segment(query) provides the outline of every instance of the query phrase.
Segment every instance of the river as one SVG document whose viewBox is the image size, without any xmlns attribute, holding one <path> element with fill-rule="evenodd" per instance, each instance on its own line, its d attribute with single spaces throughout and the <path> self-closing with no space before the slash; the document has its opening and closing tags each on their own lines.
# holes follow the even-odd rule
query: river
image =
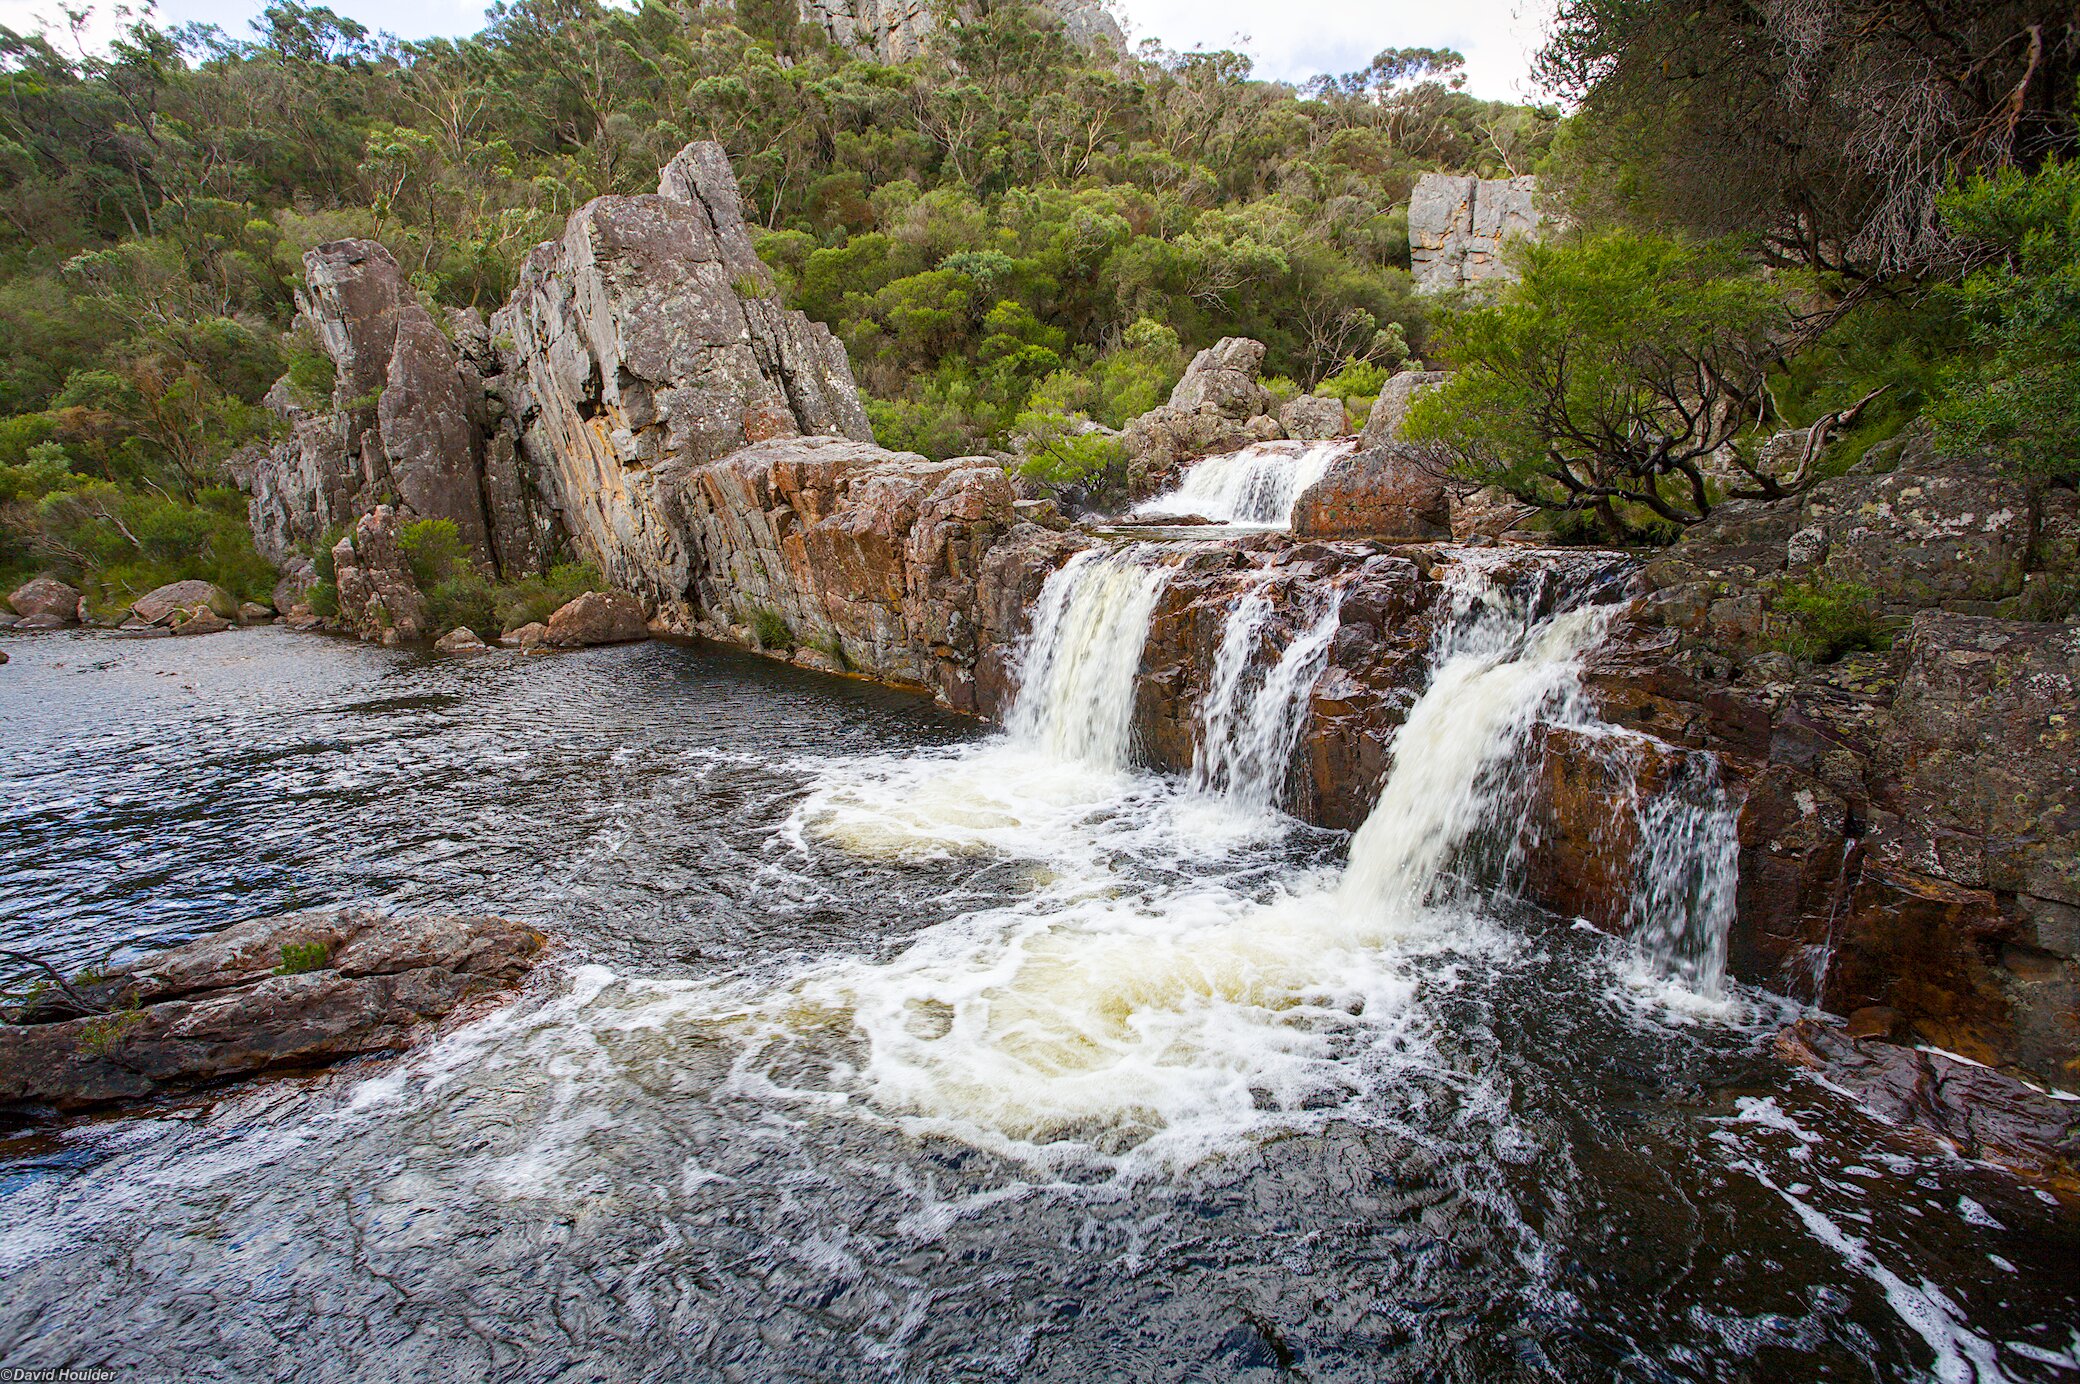
<svg viewBox="0 0 2080 1384">
<path fill-rule="evenodd" d="M 1135 768 L 1127 720 L 1149 565 L 1093 560 L 1049 584 L 1021 701 L 1003 732 L 939 712 L 919 698 L 671 641 L 550 655 L 441 658 L 268 628 L 140 643 L 88 632 L 11 640 L 0 678 L 0 933 L 77 968 L 276 911 L 350 901 L 504 912 L 550 932 L 555 950 L 515 1002 L 412 1052 L 133 1114 L 0 1134 L 0 1366 L 115 1365 L 137 1378 L 851 1380 L 2054 1379 L 2080 1368 L 2080 1228 L 2046 1198 L 1989 1169 L 1923 1152 L 1769 1055 L 1766 1036 L 1796 1011 L 1717 974 L 1724 938 L 1663 916 L 1625 942 L 1480 889 L 1461 848 L 1509 807 L 1506 756 L 1533 719 L 1567 714 L 1572 657 L 1597 634 L 1594 610 L 1498 613 L 1476 589 L 1414 712 L 1381 808 L 1354 839 L 1306 827 L 1272 808 L 1313 654 L 1304 639 L 1207 708 L 1213 760 L 1172 778 Z M 1711 912 L 1710 870 L 1669 892 Z"/>
</svg>

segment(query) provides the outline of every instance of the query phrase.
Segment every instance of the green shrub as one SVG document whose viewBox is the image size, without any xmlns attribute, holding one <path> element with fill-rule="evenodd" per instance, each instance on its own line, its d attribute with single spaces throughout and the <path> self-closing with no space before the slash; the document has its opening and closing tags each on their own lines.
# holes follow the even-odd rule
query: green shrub
<svg viewBox="0 0 2080 1384">
<path fill-rule="evenodd" d="M 1876 607 L 1877 593 L 1865 584 L 1844 581 L 1818 580 L 1782 585 L 1773 595 L 1769 645 L 1806 662 L 1827 663 L 1852 650 L 1883 648 L 1890 638 Z"/>
<path fill-rule="evenodd" d="M 559 608 L 587 590 L 600 590 L 605 584 L 599 570 L 589 562 L 559 564 L 544 575 L 529 576 L 494 589 L 495 627 L 502 633 L 530 623 L 544 622 Z"/>
<path fill-rule="evenodd" d="M 299 975 L 323 968 L 330 961 L 330 945 L 324 942 L 309 942 L 305 943 L 286 943 L 280 948 L 281 963 L 273 973 L 280 976 Z"/>
<path fill-rule="evenodd" d="M 430 628 L 443 632 L 457 628 L 466 628 L 479 633 L 499 634 L 498 587 L 473 569 L 466 567 L 424 588 Z"/>
<path fill-rule="evenodd" d="M 329 579 L 315 582 L 305 590 L 304 599 L 314 614 L 325 619 L 336 618 L 339 612 L 337 584 Z"/>
<path fill-rule="evenodd" d="M 793 632 L 784 617 L 772 609 L 757 605 L 749 605 L 744 610 L 745 623 L 749 624 L 760 647 L 769 650 L 790 650 L 795 644 Z"/>
<path fill-rule="evenodd" d="M 142 1011 L 133 996 L 131 1003 L 122 1009 L 90 1019 L 82 1024 L 79 1031 L 79 1045 L 93 1055 L 106 1058 L 119 1049 L 130 1032 L 143 1018 Z"/>
<path fill-rule="evenodd" d="M 425 591 L 455 574 L 470 569 L 470 558 L 454 521 L 447 519 L 423 519 L 405 525 L 399 535 L 399 546 L 418 586 Z"/>
</svg>

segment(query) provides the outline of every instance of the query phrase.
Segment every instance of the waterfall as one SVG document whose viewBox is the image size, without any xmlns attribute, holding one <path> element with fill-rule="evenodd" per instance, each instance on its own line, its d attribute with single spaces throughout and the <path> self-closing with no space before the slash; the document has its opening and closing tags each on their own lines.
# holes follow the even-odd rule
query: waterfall
<svg viewBox="0 0 2080 1384">
<path fill-rule="evenodd" d="M 1421 907 L 1459 848 L 1478 830 L 1520 806 L 1507 801 L 1517 777 L 1507 771 L 1526 756 L 1531 733 L 1543 718 L 1570 710 L 1577 697 L 1579 660 L 1607 625 L 1612 607 L 1576 608 L 1542 619 L 1499 587 L 1486 567 L 1467 559 L 1450 570 L 1453 608 L 1435 638 L 1432 682 L 1412 708 L 1394 743 L 1394 762 L 1379 801 L 1353 838 L 1340 898 L 1348 908 L 1411 911 Z"/>
<path fill-rule="evenodd" d="M 1048 578 L 1039 597 L 1019 689 L 1005 724 L 1012 740 L 1060 759 L 1107 768 L 1125 767 L 1129 757 L 1136 676 L 1156 603 L 1166 582 L 1169 568 L 1141 562 L 1139 548 L 1115 552 L 1093 549 L 1080 552 Z"/>
<path fill-rule="evenodd" d="M 1465 554 L 1448 576 L 1453 604 L 1433 646 L 1431 683 L 1411 710 L 1394 744 L 1394 762 L 1379 802 L 1354 837 L 1339 897 L 1347 908 L 1405 913 L 1429 903 L 1458 856 L 1479 834 L 1501 827 L 1512 835 L 1525 810 L 1533 732 L 1542 724 L 1589 728 L 1600 725 L 1580 692 L 1580 660 L 1601 639 L 1617 606 L 1576 606 L 1539 618 L 1540 599 L 1520 599 L 1498 585 L 1486 559 Z M 1639 834 L 1632 861 L 1635 882 L 1624 922 L 1644 969 L 1701 995 L 1715 996 L 1722 988 L 1737 869 L 1734 815 L 1709 756 L 1695 756 L 1690 771 L 1668 790 L 1634 806 Z"/>
<path fill-rule="evenodd" d="M 1303 493 L 1323 477 L 1332 463 L 1354 450 L 1355 442 L 1343 440 L 1316 443 L 1268 442 L 1251 445 L 1233 453 L 1207 458 L 1190 466 L 1177 488 L 1137 507 L 1136 515 L 1197 515 L 1217 523 L 1290 528 L 1293 508 Z"/>
<path fill-rule="evenodd" d="M 1718 995 L 1723 988 L 1727 938 L 1734 912 L 1738 862 L 1735 813 L 1714 771 L 1674 787 L 1638 807 L 1639 841 L 1634 855 L 1635 884 L 1624 925 L 1648 970 L 1703 995 Z"/>
<path fill-rule="evenodd" d="M 1274 609 L 1263 585 L 1248 590 L 1229 612 L 1210 683 L 1200 709 L 1200 735 L 1192 772 L 1194 789 L 1222 795 L 1247 810 L 1264 811 L 1277 805 L 1292 754 L 1305 723 L 1308 694 L 1322 670 L 1339 625 L 1340 592 L 1329 591 L 1321 614 L 1292 640 L 1269 671 L 1252 688 L 1249 677 L 1265 623 Z"/>
</svg>

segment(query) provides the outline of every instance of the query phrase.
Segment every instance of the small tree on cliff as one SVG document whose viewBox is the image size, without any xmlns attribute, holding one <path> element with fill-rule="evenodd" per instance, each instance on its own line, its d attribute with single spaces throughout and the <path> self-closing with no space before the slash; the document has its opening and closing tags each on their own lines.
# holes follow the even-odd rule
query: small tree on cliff
<svg viewBox="0 0 2080 1384">
<path fill-rule="evenodd" d="M 1741 439 L 1772 412 L 1766 384 L 1790 317 L 1782 290 L 1728 248 L 1613 230 L 1574 244 L 1528 245 L 1518 253 L 1523 278 L 1500 294 L 1449 316 L 1438 332 L 1443 355 L 1456 372 L 1445 386 L 1422 397 L 1411 411 L 1406 434 L 1433 449 L 1457 477 L 1496 486 L 1541 509 L 1593 514 L 1614 540 L 1671 534 L 1706 517 L 1722 497 L 1777 499 L 1811 484 L 1820 452 L 1864 405 L 1825 416 L 1809 430 L 1803 448 L 1782 474 L 1774 471 Z"/>
</svg>

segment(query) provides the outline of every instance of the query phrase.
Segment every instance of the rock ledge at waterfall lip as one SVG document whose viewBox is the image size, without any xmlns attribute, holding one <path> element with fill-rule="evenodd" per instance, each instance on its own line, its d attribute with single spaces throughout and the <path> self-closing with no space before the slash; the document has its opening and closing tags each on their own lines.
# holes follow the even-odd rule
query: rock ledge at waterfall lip
<svg viewBox="0 0 2080 1384">
<path fill-rule="evenodd" d="M 77 1110 L 149 1097 L 274 1070 L 309 1067 L 360 1054 L 409 1048 L 429 1024 L 476 997 L 512 987 L 538 962 L 547 940 L 527 924 L 489 915 L 433 914 L 394 916 L 368 909 L 340 908 L 250 920 L 184 945 L 150 955 L 91 983 L 42 992 L 10 1013 L 0 1028 L 0 1111 Z"/>
<path fill-rule="evenodd" d="M 1917 1142 L 1945 1148 L 1963 1157 L 1989 1163 L 2044 1186 L 2069 1202 L 2080 1201 L 2080 1102 L 2060 1099 L 1995 1070 L 1931 1050 L 1857 1036 L 1824 1021 L 1806 1017 L 1779 1032 L 1773 1044 L 1779 1056 L 1814 1072 L 1827 1084 L 1851 1095 L 1873 1114 Z"/>
</svg>

